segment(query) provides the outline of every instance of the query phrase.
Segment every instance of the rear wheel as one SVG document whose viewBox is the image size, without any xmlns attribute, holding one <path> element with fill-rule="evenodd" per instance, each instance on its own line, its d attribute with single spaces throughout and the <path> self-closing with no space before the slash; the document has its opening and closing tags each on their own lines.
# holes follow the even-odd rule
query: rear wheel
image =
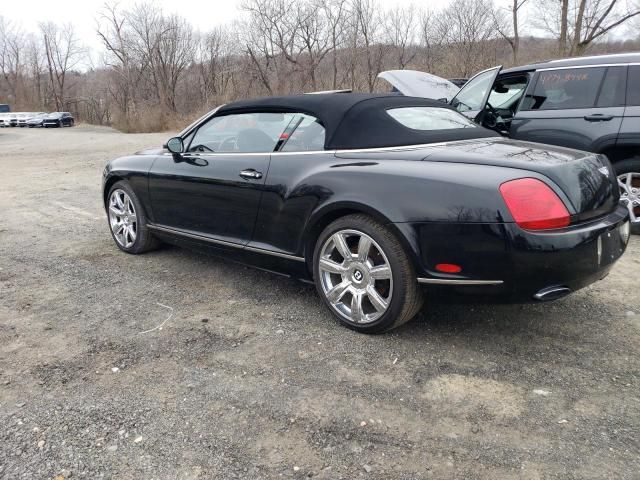
<svg viewBox="0 0 640 480">
<path fill-rule="evenodd" d="M 417 314 L 422 304 L 423 298 L 417 282 L 414 268 L 398 239 L 389 229 L 367 215 L 348 215 L 333 222 L 321 234 L 314 249 L 314 277 L 317 289 L 324 302 L 341 323 L 350 328 L 365 333 L 379 333 L 396 327 L 408 321 Z"/>
<path fill-rule="evenodd" d="M 632 232 L 636 234 L 640 234 L 640 157 L 618 162 L 614 165 L 620 188 L 621 200 L 622 204 L 628 208 L 631 220 Z"/>
</svg>

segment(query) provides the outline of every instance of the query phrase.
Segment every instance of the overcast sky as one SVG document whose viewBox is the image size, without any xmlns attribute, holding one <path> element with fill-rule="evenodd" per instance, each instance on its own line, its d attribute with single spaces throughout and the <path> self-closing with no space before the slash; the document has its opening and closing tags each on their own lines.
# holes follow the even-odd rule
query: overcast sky
<svg viewBox="0 0 640 480">
<path fill-rule="evenodd" d="M 52 21 L 58 23 L 72 22 L 83 43 L 92 48 L 98 48 L 100 44 L 96 34 L 96 19 L 105 4 L 105 0 L 0 0 L 0 14 L 6 18 L 20 25 L 27 31 L 35 31 L 38 27 L 38 23 L 44 21 Z M 205 31 L 216 25 L 227 22 L 238 16 L 238 6 L 241 0 L 155 0 L 154 3 L 159 4 L 166 13 L 177 13 L 188 19 L 196 28 Z M 119 0 L 119 4 L 122 8 L 126 9 L 140 2 L 133 0 Z"/>
<path fill-rule="evenodd" d="M 83 44 L 91 48 L 95 55 L 102 47 L 96 35 L 96 20 L 106 0 L 0 0 L 0 15 L 21 26 L 24 30 L 33 32 L 37 30 L 39 21 L 52 21 L 59 23 L 69 22 L 73 24 Z M 217 25 L 227 23 L 240 16 L 238 8 L 242 0 L 153 0 L 167 13 L 177 13 L 189 20 L 194 27 L 202 31 L 207 31 Z M 451 0 L 379 0 L 380 4 L 388 8 L 395 4 L 404 5 L 413 4 L 438 9 L 448 4 Z M 135 5 L 140 0 L 119 0 L 120 6 L 125 9 Z M 509 0 L 496 0 L 496 4 L 505 6 L 509 5 Z M 623 27 L 622 31 L 618 30 L 616 34 L 623 35 L 629 31 Z M 530 24 L 529 26 L 524 33 L 532 33 Z M 523 12 L 523 21 L 526 20 L 527 12 Z"/>
<path fill-rule="evenodd" d="M 44 21 L 53 21 L 58 23 L 67 22 L 73 23 L 83 42 L 92 47 L 100 46 L 95 33 L 96 19 L 106 0 L 0 0 L 0 15 L 21 25 L 28 31 L 35 31 L 38 27 L 38 23 Z M 239 6 L 242 0 L 153 0 L 167 13 L 177 13 L 189 20 L 196 28 L 202 31 L 206 31 L 219 24 L 228 23 L 239 16 Z M 394 0 L 387 2 L 380 0 L 380 4 L 391 6 L 395 4 L 406 5 L 412 4 L 431 5 L 437 9 L 451 0 Z M 119 0 L 119 5 L 125 9 L 135 5 L 140 0 Z"/>
</svg>

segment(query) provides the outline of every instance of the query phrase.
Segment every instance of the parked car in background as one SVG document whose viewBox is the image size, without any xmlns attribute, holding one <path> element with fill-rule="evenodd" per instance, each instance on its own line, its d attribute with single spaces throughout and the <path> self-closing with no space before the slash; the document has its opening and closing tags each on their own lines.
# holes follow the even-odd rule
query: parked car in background
<svg viewBox="0 0 640 480">
<path fill-rule="evenodd" d="M 330 311 L 346 326 L 367 333 L 382 332 L 408 321 L 420 310 L 423 301 L 420 286 L 442 289 L 432 294 L 452 293 L 501 298 L 510 301 L 540 301 L 557 299 L 604 277 L 626 248 L 629 237 L 629 212 L 620 204 L 617 183 L 608 159 L 603 156 L 559 147 L 512 140 L 480 126 L 442 102 L 399 95 L 340 93 L 266 98 L 231 103 L 209 113 L 167 142 L 166 146 L 109 161 L 103 172 L 102 199 L 113 241 L 124 253 L 139 254 L 154 248 L 161 240 L 193 247 L 315 282 L 317 291 Z"/>
<path fill-rule="evenodd" d="M 28 125 L 28 121 L 38 115 L 46 115 L 46 113 L 42 112 L 24 112 L 20 114 L 19 115 L 18 122 L 18 126 L 21 127 L 27 127 Z"/>
<path fill-rule="evenodd" d="M 613 164 L 620 188 L 622 201 L 630 211 L 634 232 L 640 232 L 640 53 L 629 53 L 554 60 L 504 70 L 499 66 L 481 72 L 470 79 L 450 102 L 457 110 L 483 126 L 510 138 L 562 146 L 606 155 Z M 415 90 L 407 91 L 409 95 L 415 95 Z M 408 73 L 406 78 L 411 78 L 413 73 Z M 402 85 L 398 84 L 398 89 L 402 92 Z"/>
<path fill-rule="evenodd" d="M 44 120 L 47 116 L 48 114 L 44 112 L 40 112 L 30 117 L 26 122 L 27 126 L 30 128 L 38 127 L 42 127 L 43 126 Z"/>
<path fill-rule="evenodd" d="M 0 128 L 2 128 L 10 126 L 9 123 L 9 114 L 7 113 L 0 113 Z"/>
<path fill-rule="evenodd" d="M 71 127 L 74 126 L 74 119 L 70 112 L 53 112 L 46 116 L 43 122 L 43 127 L 62 127 L 67 126 Z"/>
<path fill-rule="evenodd" d="M 11 111 L 10 106 L 7 104 L 0 104 L 0 113 L 7 113 Z"/>
<path fill-rule="evenodd" d="M 9 127 L 16 127 L 18 123 L 18 115 L 16 112 L 12 112 L 8 114 L 8 116 L 5 121 Z"/>
</svg>

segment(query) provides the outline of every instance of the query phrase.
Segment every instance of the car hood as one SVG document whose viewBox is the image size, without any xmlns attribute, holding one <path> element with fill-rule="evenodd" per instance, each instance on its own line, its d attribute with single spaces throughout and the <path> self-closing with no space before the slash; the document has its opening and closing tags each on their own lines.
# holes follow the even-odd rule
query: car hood
<svg viewBox="0 0 640 480">
<path fill-rule="evenodd" d="M 443 99 L 451 100 L 458 92 L 461 89 L 448 80 L 429 73 L 411 70 L 391 70 L 379 73 L 377 78 L 382 78 L 391 84 L 397 90 L 406 96 L 419 97 L 438 100 Z"/>
</svg>

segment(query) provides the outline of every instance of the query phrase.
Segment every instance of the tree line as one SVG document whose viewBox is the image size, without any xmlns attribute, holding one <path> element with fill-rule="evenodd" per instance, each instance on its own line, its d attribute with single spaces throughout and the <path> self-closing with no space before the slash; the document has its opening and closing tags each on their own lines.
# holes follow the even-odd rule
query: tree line
<svg viewBox="0 0 640 480">
<path fill-rule="evenodd" d="M 0 103 L 10 103 L 16 111 L 71 110 L 80 121 L 115 126 L 125 131 L 154 131 L 176 127 L 219 104 L 239 98 L 338 89 L 373 92 L 385 88 L 376 75 L 388 69 L 418 69 L 446 77 L 466 78 L 481 69 L 497 64 L 514 65 L 547 58 L 640 49 L 640 36 L 623 41 L 611 41 L 610 32 L 638 21 L 640 7 L 631 0 L 514 0 L 498 5 L 492 0 L 454 0 L 438 10 L 413 6 L 386 8 L 378 0 L 243 0 L 240 19 L 207 32 L 197 31 L 183 16 L 165 13 L 150 0 L 126 10 L 115 4 L 105 4 L 96 15 L 96 32 L 103 48 L 97 65 L 89 63 L 90 53 L 71 24 L 41 23 L 37 32 L 24 32 L 22 28 L 0 15 Z"/>
</svg>

